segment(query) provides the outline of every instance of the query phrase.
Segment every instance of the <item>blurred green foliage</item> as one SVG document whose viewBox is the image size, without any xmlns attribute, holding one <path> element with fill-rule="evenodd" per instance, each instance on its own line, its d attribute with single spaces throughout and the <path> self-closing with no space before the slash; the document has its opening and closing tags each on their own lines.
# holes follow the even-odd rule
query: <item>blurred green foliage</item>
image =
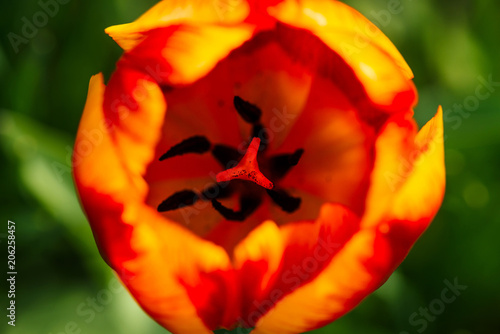
<svg viewBox="0 0 500 334">
<path fill-rule="evenodd" d="M 7 36 L 9 32 L 20 34 L 24 17 L 30 18 L 41 8 L 37 1 L 3 2 L 0 59 L 1 90 L 0 121 L 2 190 L 0 200 L 2 225 L 9 219 L 17 222 L 17 327 L 11 328 L 3 319 L 1 333 L 58 333 L 81 329 L 83 333 L 166 333 L 163 329 L 146 316 L 123 288 L 116 288 L 116 279 L 98 255 L 91 232 L 81 211 L 74 191 L 69 164 L 70 152 L 85 100 L 90 76 L 98 72 L 111 73 L 122 50 L 102 31 L 108 26 L 132 21 L 156 1 L 117 0 L 100 2 L 74 0 L 60 6 L 57 13 L 26 43 L 20 44 L 16 53 Z M 418 242 L 406 260 L 386 284 L 345 317 L 326 327 L 310 333 L 362 333 L 366 334 L 417 333 L 422 327 L 409 322 L 410 316 L 440 298 L 446 280 L 466 285 L 467 289 L 428 324 L 425 333 L 478 334 L 500 334 L 500 260 L 500 205 L 500 156 L 500 96 L 498 88 L 473 111 L 462 114 L 454 111 L 454 105 L 466 103 L 467 98 L 475 95 L 482 78 L 500 82 L 499 2 L 491 0 L 457 0 L 453 1 L 401 0 L 396 15 L 389 12 L 394 0 L 349 0 L 349 4 L 358 9 L 381 28 L 400 50 L 414 72 L 420 99 L 414 115 L 421 126 L 436 112 L 438 104 L 445 109 L 447 192 L 442 208 L 430 228 Z M 0 243 L 4 255 L 5 235 L 2 226 Z M 91 304 L 95 298 L 106 301 L 97 305 Z"/>
</svg>

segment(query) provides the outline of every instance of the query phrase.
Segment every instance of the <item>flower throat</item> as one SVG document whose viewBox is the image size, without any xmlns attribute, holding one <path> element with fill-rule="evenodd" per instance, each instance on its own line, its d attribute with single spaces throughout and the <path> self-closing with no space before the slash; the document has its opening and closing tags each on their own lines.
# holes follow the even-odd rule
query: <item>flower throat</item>
<svg viewBox="0 0 500 334">
<path fill-rule="evenodd" d="M 301 202 L 300 198 L 291 196 L 287 191 L 278 187 L 277 183 L 299 162 L 304 150 L 299 148 L 294 153 L 265 156 L 270 141 L 261 122 L 262 111 L 256 106 L 242 99 L 238 96 L 234 96 L 233 103 L 235 108 L 241 118 L 252 127 L 249 144 L 244 154 L 235 148 L 227 145 L 213 144 L 205 137 L 199 135 L 188 138 L 173 146 L 158 159 L 161 161 L 189 153 L 202 154 L 210 152 L 214 158 L 225 169 L 216 175 L 216 182 L 200 191 L 187 189 L 176 192 L 160 203 L 156 209 L 160 212 L 166 212 L 193 205 L 199 201 L 211 201 L 212 207 L 227 220 L 242 222 L 254 212 L 261 204 L 266 194 L 270 197 L 273 203 L 286 212 L 291 213 L 299 209 Z M 219 200 L 228 198 L 235 195 L 239 195 L 239 209 L 235 210 L 224 206 Z"/>
</svg>

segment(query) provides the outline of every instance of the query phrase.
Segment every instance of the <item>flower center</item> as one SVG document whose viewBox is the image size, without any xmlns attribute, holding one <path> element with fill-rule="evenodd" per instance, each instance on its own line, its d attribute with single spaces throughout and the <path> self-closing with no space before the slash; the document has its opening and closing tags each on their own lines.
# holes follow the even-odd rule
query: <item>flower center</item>
<svg viewBox="0 0 500 334">
<path fill-rule="evenodd" d="M 254 136 L 244 156 L 237 166 L 218 173 L 215 180 L 219 183 L 237 179 L 249 181 L 253 182 L 266 189 L 272 189 L 274 185 L 271 181 L 264 176 L 259 169 L 257 159 L 257 155 L 260 144 L 260 139 Z"/>
<path fill-rule="evenodd" d="M 301 199 L 292 196 L 286 191 L 277 187 L 277 182 L 287 174 L 293 166 L 296 166 L 305 150 L 299 149 L 289 154 L 265 155 L 269 141 L 260 120 L 262 113 L 258 107 L 236 96 L 232 102 L 236 110 L 244 121 L 252 125 L 251 141 L 244 155 L 234 147 L 218 144 L 212 144 L 206 137 L 198 135 L 189 138 L 173 146 L 158 159 L 161 161 L 181 155 L 190 153 L 203 154 L 210 151 L 212 155 L 225 169 L 216 175 L 216 182 L 203 190 L 184 190 L 176 192 L 159 204 L 157 210 L 161 212 L 171 211 L 195 204 L 198 200 L 211 201 L 212 207 L 228 220 L 237 221 L 243 221 L 253 213 L 260 205 L 266 192 L 272 201 L 284 211 L 290 213 L 295 212 L 301 204 Z M 239 194 L 239 209 L 235 210 L 225 206 L 218 200 L 227 198 Z"/>
</svg>

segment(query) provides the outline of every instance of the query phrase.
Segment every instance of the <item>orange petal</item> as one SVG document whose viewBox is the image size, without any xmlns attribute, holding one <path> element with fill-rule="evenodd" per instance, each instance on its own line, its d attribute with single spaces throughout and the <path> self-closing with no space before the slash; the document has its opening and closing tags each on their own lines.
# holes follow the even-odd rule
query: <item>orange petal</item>
<svg viewBox="0 0 500 334">
<path fill-rule="evenodd" d="M 206 272 L 231 270 L 229 259 L 224 249 L 197 237 L 183 227 L 171 222 L 143 203 L 143 193 L 141 187 L 136 187 L 137 182 L 131 182 L 131 173 L 135 167 L 124 160 L 113 134 L 124 130 L 117 126 L 111 128 L 103 110 L 104 90 L 102 75 L 97 75 L 91 79 L 88 98 L 79 128 L 75 144 L 74 177 L 83 207 L 86 212 L 101 253 L 111 266 L 116 271 L 143 308 L 165 327 L 175 332 L 212 333 L 198 314 L 211 305 L 194 305 L 186 286 L 197 286 Z M 113 176 L 103 172 L 103 168 L 113 171 Z"/>
<path fill-rule="evenodd" d="M 209 73 L 218 62 L 226 57 L 229 53 L 249 39 L 253 34 L 255 27 L 248 24 L 244 24 L 230 27 L 213 25 L 200 26 L 183 24 L 148 31 L 143 41 L 124 55 L 124 61 L 132 63 L 144 73 L 148 74 L 159 83 L 171 85 L 183 85 L 192 83 Z"/>
<path fill-rule="evenodd" d="M 352 308 L 364 297 L 374 289 L 372 281 L 375 275 L 371 263 L 374 257 L 381 261 L 388 256 L 387 247 L 376 247 L 376 232 L 367 230 L 363 230 L 355 234 L 334 257 L 327 267 L 312 281 L 296 290 L 278 302 L 272 310 L 259 320 L 252 334 L 291 334 L 302 333 L 322 326 L 340 316 Z"/>
<path fill-rule="evenodd" d="M 199 1 L 193 0 L 171 1 L 165 0 L 159 2 L 140 17 L 132 23 L 125 24 L 108 27 L 105 31 L 108 34 L 126 51 L 130 50 L 140 43 L 146 36 L 148 31 L 158 28 L 181 24 L 224 24 L 224 25 L 241 23 L 247 16 L 249 12 L 249 5 L 244 1 Z"/>
<path fill-rule="evenodd" d="M 129 177 L 123 168 L 114 144 L 110 131 L 113 127 L 112 123 L 108 118 L 104 117 L 103 107 L 104 93 L 105 88 L 102 73 L 92 77 L 89 84 L 89 90 L 86 104 L 80 122 L 74 148 L 73 159 L 73 171 L 75 179 L 80 186 L 93 188 L 99 193 L 108 194 L 119 203 L 137 198 L 137 193 L 132 192 L 128 193 L 122 193 L 124 189 L 129 188 Z M 114 171 L 112 179 L 106 173 L 102 173 L 102 166 Z"/>
<path fill-rule="evenodd" d="M 239 271 L 242 284 L 245 288 L 242 295 L 242 307 L 240 319 L 240 323 L 247 327 L 253 327 L 262 318 L 274 313 L 274 308 L 280 305 L 280 300 L 293 296 L 300 287 L 315 279 L 342 248 L 356 231 L 359 225 L 358 217 L 354 215 L 346 208 L 336 204 L 327 204 L 322 207 L 319 218 L 314 222 L 299 222 L 279 227 L 272 221 L 266 221 L 252 231 L 235 249 L 235 269 Z M 273 333 L 282 333 L 279 329 Z"/>
<path fill-rule="evenodd" d="M 151 208 L 138 205 L 136 210 L 127 210 L 122 217 L 125 223 L 136 224 L 131 236 L 130 243 L 138 255 L 134 258 L 124 263 L 123 268 L 128 275 L 124 282 L 142 307 L 157 321 L 166 328 L 175 333 L 213 333 L 209 330 L 220 324 L 212 315 L 221 315 L 235 302 L 230 299 L 237 295 L 230 289 L 226 295 L 227 301 L 219 297 L 220 291 L 231 288 L 230 274 L 232 270 L 228 256 L 224 249 L 195 236 L 192 232 L 164 218 Z"/>
<path fill-rule="evenodd" d="M 318 37 L 329 47 L 341 56 L 352 69 L 365 88 L 367 93 L 374 104 L 388 111 L 405 111 L 416 103 L 416 94 L 414 86 L 410 79 L 414 76 L 410 69 L 398 51 L 385 35 L 374 25 L 359 13 L 350 7 L 338 1 L 321 1 L 313 0 L 295 1 L 291 0 L 284 2 L 269 10 L 270 14 L 280 21 L 289 25 L 309 30 Z"/>
<path fill-rule="evenodd" d="M 436 115 L 415 135 L 410 121 L 404 121 L 408 126 L 399 126 L 395 123 L 389 123 L 378 139 L 376 145 L 376 158 L 374 170 L 372 174 L 372 184 L 367 199 L 367 207 L 363 222 L 365 226 L 377 224 L 382 220 L 407 220 L 415 222 L 422 218 L 432 218 L 438 210 L 444 194 L 445 184 L 444 149 L 442 110 L 440 106 Z"/>
<path fill-rule="evenodd" d="M 283 296 L 265 290 L 274 281 L 276 273 L 280 270 L 280 265 L 284 250 L 284 241 L 282 237 L 278 226 L 273 221 L 265 221 L 257 227 L 252 230 L 243 241 L 238 244 L 234 252 L 234 266 L 238 273 L 240 284 L 245 287 L 241 294 L 241 303 L 238 309 L 238 313 L 240 325 L 247 327 L 251 327 L 262 315 L 262 313 L 273 307 L 275 302 Z M 270 304 L 263 305 L 262 298 L 266 291 L 268 294 L 268 298 L 272 300 Z"/>
<path fill-rule="evenodd" d="M 378 223 L 383 216 L 391 207 L 395 194 L 406 180 L 408 173 L 412 170 L 413 166 L 408 160 L 409 155 L 415 148 L 415 138 L 417 131 L 416 123 L 410 118 L 398 115 L 391 118 L 387 124 L 382 129 L 375 142 L 375 160 L 370 179 L 370 186 L 367 199 L 365 197 L 366 207 L 363 219 L 364 223 L 368 226 Z"/>
<path fill-rule="evenodd" d="M 155 147 L 161 135 L 161 129 L 166 109 L 166 102 L 160 87 L 150 76 L 125 65 L 120 65 L 113 74 L 105 90 L 103 104 L 105 121 L 112 127 L 111 136 L 124 168 L 129 174 L 130 179 L 141 192 L 142 197 L 146 195 L 147 187 L 142 177 L 145 173 L 148 164 L 153 160 L 155 153 Z"/>
<path fill-rule="evenodd" d="M 414 127 L 412 123 L 404 120 L 386 126 L 377 143 L 377 150 L 384 149 L 390 151 L 383 154 L 378 153 L 373 176 L 375 190 L 370 191 L 367 206 L 367 213 L 362 222 L 360 231 L 355 234 L 333 258 L 327 267 L 313 280 L 279 301 L 273 310 L 259 320 L 253 334 L 264 334 L 280 333 L 287 334 L 300 333 L 320 327 L 338 318 L 356 306 L 359 302 L 383 283 L 403 260 L 414 243 L 428 225 L 440 206 L 444 192 L 444 164 L 442 128 L 442 112 L 440 107 L 436 116 L 423 127 L 414 140 L 412 135 Z M 385 166 L 390 165 L 399 154 L 404 158 L 410 156 L 414 152 L 416 157 L 411 169 L 394 191 L 384 195 L 383 191 L 388 191 L 387 186 L 381 184 Z M 398 142 L 408 136 L 410 142 Z M 378 209 L 380 203 L 383 209 Z"/>
<path fill-rule="evenodd" d="M 389 219 L 400 220 L 405 220 L 413 222 L 418 222 L 422 219 L 428 220 L 432 219 L 437 212 L 441 204 L 444 195 L 445 187 L 444 141 L 443 132 L 443 121 L 442 108 L 439 107 L 437 114 L 420 130 L 415 139 L 416 146 L 409 158 L 413 163 L 414 168 L 408 176 L 406 181 L 396 195 L 392 207 L 388 215 Z M 427 226 L 424 220 L 422 228 L 421 233 Z"/>
</svg>

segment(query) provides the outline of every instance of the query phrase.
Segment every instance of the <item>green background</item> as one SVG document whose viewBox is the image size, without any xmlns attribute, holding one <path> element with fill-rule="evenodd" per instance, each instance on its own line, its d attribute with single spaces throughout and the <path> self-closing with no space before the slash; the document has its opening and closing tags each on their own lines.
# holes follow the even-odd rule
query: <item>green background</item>
<svg viewBox="0 0 500 334">
<path fill-rule="evenodd" d="M 68 162 L 91 75 L 101 71 L 109 75 L 122 50 L 102 31 L 108 26 L 132 21 L 153 4 L 152 0 L 140 1 L 123 0 L 101 1 L 70 0 L 31 38 L 15 52 L 7 37 L 9 31 L 21 35 L 24 16 L 30 20 L 41 8 L 37 1 L 3 1 L 1 10 L 0 89 L 0 170 L 2 177 L 0 199 L 1 216 L 0 235 L 2 254 L 6 254 L 7 219 L 16 221 L 17 252 L 16 327 L 7 326 L 5 314 L 7 305 L 5 279 L 2 279 L 0 333 L 71 333 L 77 328 L 83 333 L 167 333 L 143 313 L 124 289 L 117 286 L 115 278 L 99 256 L 90 230 L 75 195 Z M 399 334 L 418 333 L 485 334 L 500 333 L 500 208 L 499 204 L 500 188 L 500 96 L 498 87 L 469 112 L 461 114 L 453 110 L 455 104 L 472 103 L 481 78 L 500 81 L 499 61 L 500 57 L 500 2 L 491 0 L 456 0 L 452 1 L 402 0 L 400 13 L 381 18 L 381 11 L 388 11 L 388 1 L 379 0 L 347 1 L 381 27 L 399 49 L 413 70 L 420 98 L 415 117 L 421 126 L 430 118 L 441 103 L 445 111 L 447 190 L 442 208 L 427 232 L 418 242 L 406 260 L 385 285 L 349 314 L 332 324 L 312 333 L 334 333 Z M 409 317 L 420 309 L 438 305 L 446 281 L 456 280 L 467 289 L 424 326 L 410 323 Z M 98 299 L 93 309 L 87 304 Z"/>
</svg>

